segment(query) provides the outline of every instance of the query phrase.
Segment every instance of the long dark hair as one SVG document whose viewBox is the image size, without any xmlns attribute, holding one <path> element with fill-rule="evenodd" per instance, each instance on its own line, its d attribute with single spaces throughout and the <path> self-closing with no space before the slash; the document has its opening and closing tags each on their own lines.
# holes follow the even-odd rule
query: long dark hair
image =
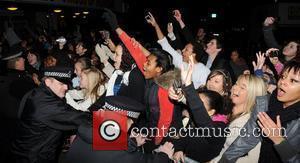
<svg viewBox="0 0 300 163">
<path fill-rule="evenodd" d="M 125 46 L 124 44 L 120 43 L 119 45 L 121 46 L 123 51 L 122 56 L 121 62 L 120 65 L 120 70 L 124 71 L 122 72 L 130 71 L 132 69 L 132 65 L 136 63 L 135 62 L 128 50 Z"/>
<path fill-rule="evenodd" d="M 172 56 L 168 53 L 166 51 L 155 48 L 152 48 L 148 51 L 150 51 L 151 55 L 155 56 L 156 58 L 157 67 L 161 67 L 162 69 L 162 74 L 169 71 L 174 69 L 174 66 L 172 62 L 173 59 Z"/>
<path fill-rule="evenodd" d="M 224 104 L 224 100 L 222 96 L 218 93 L 214 91 L 208 90 L 202 90 L 197 92 L 200 94 L 203 94 L 208 99 L 208 103 L 209 107 L 215 110 L 215 114 L 219 114 L 223 110 Z"/>
</svg>

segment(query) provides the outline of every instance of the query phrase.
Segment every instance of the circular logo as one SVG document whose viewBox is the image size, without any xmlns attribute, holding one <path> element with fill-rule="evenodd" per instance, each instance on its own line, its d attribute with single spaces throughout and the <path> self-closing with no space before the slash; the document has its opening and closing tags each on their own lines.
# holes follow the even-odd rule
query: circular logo
<svg viewBox="0 0 300 163">
<path fill-rule="evenodd" d="M 121 130 L 120 126 L 116 121 L 112 120 L 107 120 L 105 121 L 101 124 L 99 128 L 100 132 L 100 135 L 104 140 L 109 141 L 113 141 L 117 139 L 120 135 L 121 134 Z"/>
</svg>

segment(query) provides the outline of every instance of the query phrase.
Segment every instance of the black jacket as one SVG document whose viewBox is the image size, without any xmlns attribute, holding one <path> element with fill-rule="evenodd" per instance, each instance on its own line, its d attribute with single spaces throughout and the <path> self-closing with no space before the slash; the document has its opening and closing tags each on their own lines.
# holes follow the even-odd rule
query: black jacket
<svg viewBox="0 0 300 163">
<path fill-rule="evenodd" d="M 144 103 L 145 85 L 145 80 L 143 75 L 140 70 L 136 67 L 137 68 L 133 68 L 130 73 L 128 78 L 129 82 L 126 86 L 123 82 L 117 95 L 124 96 L 134 99 L 139 102 L 142 103 Z"/>
<path fill-rule="evenodd" d="M 224 144 L 226 139 L 225 134 L 230 131 L 225 132 L 226 123 L 222 122 L 212 121 L 207 112 L 203 103 L 200 99 L 195 89 L 194 88 L 193 84 L 183 88 L 183 90 L 186 95 L 187 101 L 190 107 L 191 114 L 193 118 L 195 125 L 199 130 L 191 130 L 192 134 L 186 133 L 188 135 L 184 135 L 179 139 L 175 143 L 175 151 L 183 151 L 186 155 L 188 157 L 194 160 L 201 162 L 208 162 L 219 154 Z"/>
<path fill-rule="evenodd" d="M 66 156 L 65 163 L 97 163 L 101 162 L 102 163 L 161 163 L 172 162 L 165 153 L 149 154 L 144 154 L 139 151 L 134 140 L 129 138 L 128 141 L 128 151 L 121 150 L 111 151 L 97 150 L 93 150 L 92 143 L 92 129 L 91 125 L 81 125 L 78 131 L 77 137 L 74 141 Z"/>
<path fill-rule="evenodd" d="M 10 162 L 6 159 L 10 158 L 9 153 L 9 148 L 15 134 L 16 123 L 17 119 L 17 114 L 19 106 L 21 99 L 26 92 L 36 87 L 32 80 L 28 77 L 24 71 L 9 70 L 6 76 L 0 76 L 0 105 L 1 103 L 0 112 L 0 128 L 1 132 L 0 137 L 0 162 Z"/>
<path fill-rule="evenodd" d="M 67 105 L 64 100 L 55 95 L 43 82 L 39 87 L 26 94 L 20 105 L 21 105 L 19 113 L 20 117 L 19 125 L 17 131 L 16 138 L 12 144 L 12 152 L 15 156 L 16 162 L 44 163 L 49 162 L 56 162 L 57 156 L 58 148 L 61 144 L 63 137 L 64 131 L 76 130 L 80 124 L 87 120 L 87 114 L 73 109 L 72 110 L 71 106 Z"/>
</svg>

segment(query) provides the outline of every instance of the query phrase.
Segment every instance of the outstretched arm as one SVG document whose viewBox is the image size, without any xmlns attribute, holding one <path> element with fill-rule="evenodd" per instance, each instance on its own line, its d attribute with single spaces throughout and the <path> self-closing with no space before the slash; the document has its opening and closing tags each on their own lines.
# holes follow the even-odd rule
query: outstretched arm
<svg viewBox="0 0 300 163">
<path fill-rule="evenodd" d="M 180 26 L 182 30 L 182 33 L 187 42 L 192 42 L 193 40 L 193 36 L 189 29 L 186 26 L 182 19 L 182 16 L 179 10 L 174 10 L 174 18 L 176 19 Z"/>
<path fill-rule="evenodd" d="M 150 12 L 149 15 L 149 19 L 146 21 L 150 24 L 155 28 L 158 39 L 158 43 L 161 45 L 162 49 L 168 52 L 173 58 L 173 63 L 178 69 L 181 66 L 182 62 L 182 55 L 180 54 L 174 49 L 172 47 L 169 43 L 168 41 L 163 34 L 161 30 L 154 17 Z"/>
<path fill-rule="evenodd" d="M 137 45 L 135 41 L 130 37 L 119 27 L 118 22 L 116 16 L 111 10 L 107 9 L 105 9 L 105 11 L 102 17 L 104 18 L 106 22 L 110 25 L 111 29 L 115 31 L 118 35 L 121 40 L 124 44 L 134 59 L 138 67 L 141 71 L 141 72 L 145 72 L 143 70 L 143 65 L 146 61 L 146 55 L 149 55 L 144 53 L 143 54 L 142 48 Z"/>
</svg>

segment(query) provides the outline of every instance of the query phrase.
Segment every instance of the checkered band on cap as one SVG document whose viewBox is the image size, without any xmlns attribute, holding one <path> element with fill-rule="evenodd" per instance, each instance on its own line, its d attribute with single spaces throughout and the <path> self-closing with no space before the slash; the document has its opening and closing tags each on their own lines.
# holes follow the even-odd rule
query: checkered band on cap
<svg viewBox="0 0 300 163">
<path fill-rule="evenodd" d="M 127 116 L 133 118 L 137 119 L 139 117 L 140 113 L 138 112 L 130 111 L 123 109 L 120 108 L 112 105 L 106 102 L 105 101 L 105 106 L 104 104 L 103 108 L 108 109 L 112 111 L 120 112 L 121 111 L 125 111 L 127 112 Z"/>
<path fill-rule="evenodd" d="M 46 72 L 48 71 L 44 72 L 44 75 L 49 77 L 53 77 L 66 78 L 71 78 L 72 73 L 71 72 L 70 70 L 68 73 L 62 72 Z"/>
</svg>

